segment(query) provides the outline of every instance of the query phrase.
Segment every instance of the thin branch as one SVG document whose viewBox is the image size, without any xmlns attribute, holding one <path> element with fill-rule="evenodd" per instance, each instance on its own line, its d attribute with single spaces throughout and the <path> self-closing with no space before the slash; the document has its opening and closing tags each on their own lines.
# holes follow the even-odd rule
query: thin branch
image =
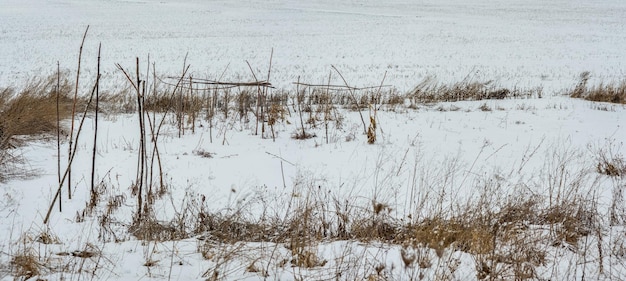
<svg viewBox="0 0 626 281">
<path fill-rule="evenodd" d="M 269 155 L 275 157 L 273 158 L 277 158 L 284 162 L 285 162 L 293 166 L 295 166 L 295 164 L 287 160 L 282 157 L 271 153 L 266 151 L 265 153 Z"/>
<path fill-rule="evenodd" d="M 347 90 L 362 90 L 375 89 L 379 89 L 383 87 L 393 87 L 390 85 L 383 85 L 362 87 L 355 87 L 347 85 L 342 85 L 322 84 L 311 84 L 299 82 L 294 82 L 291 84 L 298 85 L 309 87 L 318 87 L 331 88 Z"/>
</svg>

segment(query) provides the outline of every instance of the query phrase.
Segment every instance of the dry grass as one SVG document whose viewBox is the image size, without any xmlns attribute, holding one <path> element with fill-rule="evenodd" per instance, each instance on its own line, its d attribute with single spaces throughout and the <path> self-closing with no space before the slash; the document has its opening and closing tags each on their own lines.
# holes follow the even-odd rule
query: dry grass
<svg viewBox="0 0 626 281">
<path fill-rule="evenodd" d="M 392 209 L 388 204 L 371 199 L 371 207 L 356 204 L 349 198 L 335 198 L 321 185 L 309 179 L 297 177 L 293 192 L 285 202 L 261 202 L 263 210 L 259 215 L 257 202 L 232 210 L 211 211 L 205 198 L 187 198 L 174 218 L 167 220 L 158 220 L 151 209 L 154 200 L 146 200 L 143 217 L 130 224 L 126 231 L 142 241 L 169 241 L 196 237 L 202 240 L 198 249 L 205 258 L 219 261 L 205 277 L 218 278 L 221 264 L 231 259 L 242 249 L 237 246 L 248 242 L 269 242 L 283 245 L 291 254 L 289 261 L 292 267 L 307 268 L 323 267 L 330 262 L 317 255 L 317 247 L 320 243 L 347 240 L 358 241 L 368 245 L 379 242 L 403 247 L 401 254 L 406 268 L 428 268 L 433 266 L 431 260 L 423 255 L 415 255 L 405 248 L 433 250 L 438 259 L 445 259 L 446 251 L 458 251 L 472 255 L 475 259 L 478 279 L 515 280 L 539 278 L 535 269 L 546 264 L 547 248 L 566 248 L 574 252 L 584 239 L 601 232 L 595 204 L 576 195 L 551 202 L 548 198 L 529 195 L 506 201 L 471 201 L 453 213 L 426 213 L 407 219 L 400 219 L 391 215 Z M 307 124 L 311 129 L 318 125 L 318 120 L 340 122 L 340 117 L 332 116 L 335 106 L 343 102 L 357 110 L 366 105 L 388 104 L 395 106 L 407 99 L 417 102 L 430 102 L 512 98 L 533 93 L 497 88 L 490 82 L 483 83 L 464 81 L 448 86 L 442 85 L 426 80 L 405 97 L 392 91 L 388 95 L 376 96 L 370 93 L 360 96 L 358 102 L 353 102 L 348 95 L 336 95 L 318 91 L 304 91 L 301 97 L 293 98 L 291 108 L 302 107 L 299 113 L 309 115 Z M 0 140 L 3 147 L 7 147 L 15 136 L 50 133 L 56 130 L 56 80 L 51 78 L 30 85 L 18 93 L 8 88 L 0 93 Z M 226 119 L 229 113 L 245 121 L 254 112 L 252 107 L 257 98 L 253 91 L 243 90 L 234 98 L 226 91 L 214 91 L 203 96 L 201 90 L 178 92 L 147 95 L 144 102 L 146 111 L 168 112 L 194 118 L 204 111 L 222 110 Z M 269 126 L 286 121 L 285 115 L 290 114 L 289 94 L 268 95 L 265 116 L 256 116 Z M 111 227 L 113 213 L 123 206 L 126 198 L 121 195 L 112 197 L 103 205 L 100 197 L 91 197 L 89 216 L 98 206 L 106 208 L 100 220 L 100 227 L 117 241 L 117 236 Z M 12 257 L 13 274 L 27 279 L 40 274 L 41 265 L 36 257 L 28 252 Z M 609 153 L 598 159 L 597 172 L 613 177 L 622 177 L 626 170 L 623 157 Z M 60 90 L 61 118 L 67 118 L 71 102 L 68 96 L 71 87 L 65 82 Z M 370 117 L 369 143 L 376 142 L 376 118 Z M 314 137 L 301 126 L 293 137 L 299 139 Z M 253 262 L 247 265 L 247 271 L 268 273 L 257 263 Z M 214 154 L 202 150 L 193 150 L 197 156 L 209 158 Z M 79 257 L 93 257 L 93 252 L 81 251 L 73 255 Z M 114 104 L 133 100 L 118 97 L 107 101 Z M 227 245 L 230 250 L 216 251 L 215 244 Z M 40 236 L 41 243 L 49 244 L 53 237 Z M 145 266 L 157 266 L 156 261 L 146 260 Z M 493 110 L 485 103 L 479 109 L 485 111 Z M 576 92 L 586 92 L 586 81 Z M 9 158 L 0 158 L 0 165 L 7 162 Z M 376 270 L 379 277 L 384 266 Z"/>
<path fill-rule="evenodd" d="M 622 157 L 620 155 L 614 156 L 601 155 L 596 168 L 597 172 L 611 177 L 621 177 L 626 175 L 626 160 Z"/>
<path fill-rule="evenodd" d="M 26 161 L 22 156 L 17 154 L 11 149 L 0 149 L 0 182 L 3 182 L 9 179 L 26 179 L 31 178 L 37 175 L 37 171 L 29 168 L 25 165 Z"/>
<path fill-rule="evenodd" d="M 42 270 L 43 266 L 39 261 L 37 256 L 30 252 L 26 252 L 21 254 L 14 256 L 11 261 L 11 265 L 13 268 L 13 275 L 17 277 L 23 278 L 23 280 L 27 280 L 35 276 L 40 275 Z"/>
<path fill-rule="evenodd" d="M 585 99 L 593 101 L 597 101 L 614 103 L 625 104 L 626 102 L 626 81 L 623 81 L 617 84 L 609 84 L 607 85 L 603 84 L 590 88 L 586 93 L 584 97 Z"/>
<path fill-rule="evenodd" d="M 0 90 L 0 182 L 12 178 L 27 178 L 33 175 L 33 171 L 21 167 L 25 161 L 11 149 L 19 145 L 23 137 L 54 133 L 57 129 L 57 92 L 59 99 L 59 111 L 58 118 L 62 120 L 68 117 L 71 111 L 71 101 L 68 97 L 72 89 L 67 79 L 58 80 L 58 90 L 56 75 L 45 78 L 32 80 L 22 89 L 7 88 Z"/>
<path fill-rule="evenodd" d="M 467 78 L 459 82 L 451 84 L 446 84 L 438 83 L 433 77 L 428 77 L 421 82 L 411 91 L 406 96 L 411 100 L 412 104 L 422 103 L 449 102 L 471 100 L 475 100 L 517 98 L 541 97 L 542 93 L 541 89 L 510 89 L 497 86 L 493 81 L 479 82 Z"/>
<path fill-rule="evenodd" d="M 591 203 L 580 200 L 574 200 L 550 207 L 536 197 L 519 198 L 501 206 L 472 205 L 461 213 L 450 217 L 441 215 L 430 216 L 411 222 L 397 220 L 387 215 L 388 207 L 384 204 L 374 202 L 371 210 L 338 208 L 334 209 L 330 204 L 313 199 L 318 194 L 313 190 L 293 202 L 285 218 L 273 220 L 261 217 L 251 217 L 242 211 L 230 214 L 205 212 L 200 214 L 193 234 L 202 236 L 199 250 L 207 259 L 224 261 L 236 259 L 233 255 L 238 246 L 250 242 L 278 243 L 291 253 L 282 264 L 286 263 L 301 269 L 323 267 L 329 262 L 317 253 L 318 245 L 325 242 L 345 240 L 359 241 L 367 245 L 382 242 L 388 245 L 401 245 L 409 249 L 432 249 L 436 257 L 418 256 L 403 250 L 403 259 L 407 268 L 431 268 L 433 259 L 445 260 L 450 251 L 458 251 L 470 254 L 475 258 L 478 279 L 503 280 L 522 280 L 538 278 L 537 268 L 545 266 L 548 261 L 549 248 L 565 248 L 576 252 L 584 237 L 594 236 L 597 220 Z M 221 253 L 216 245 L 223 245 L 231 250 Z M 264 272 L 258 265 L 253 268 Z M 276 264 L 281 264 L 280 260 L 275 260 Z"/>
<path fill-rule="evenodd" d="M 620 82 L 607 84 L 601 83 L 597 85 L 589 87 L 587 84 L 591 76 L 589 72 L 583 72 L 580 76 L 580 80 L 576 87 L 571 91 L 570 96 L 574 98 L 581 98 L 592 101 L 605 102 L 621 104 L 626 104 L 626 79 Z"/>
<path fill-rule="evenodd" d="M 541 240 L 552 241 L 563 241 L 575 246 L 581 238 L 592 234 L 596 217 L 591 204 L 574 196 L 571 201 L 563 201 L 560 205 L 550 206 L 536 197 L 518 198 L 500 206 L 483 205 L 479 203 L 467 206 L 464 212 L 452 216 L 438 215 L 425 217 L 414 221 L 402 221 L 388 215 L 389 207 L 385 204 L 373 201 L 371 209 L 350 208 L 322 200 L 316 199 L 324 190 L 317 191 L 318 187 L 312 187 L 293 199 L 291 203 L 283 207 L 287 208 L 285 218 L 252 217 L 243 209 L 232 212 L 201 212 L 189 217 L 195 218 L 195 228 L 170 226 L 166 232 L 187 228 L 190 232 L 182 236 L 201 235 L 203 240 L 232 244 L 240 242 L 263 242 L 286 243 L 288 248 L 302 252 L 309 246 L 320 242 L 350 239 L 365 242 L 378 241 L 400 245 L 423 246 L 433 249 L 440 255 L 447 249 L 452 248 L 475 255 L 497 254 L 500 260 L 506 260 L 505 255 L 514 253 L 501 253 L 497 250 L 513 247 L 524 248 L 534 253 L 526 253 L 539 261 L 543 262 L 541 250 L 533 247 Z M 207 207 L 204 202 L 195 202 L 195 207 L 190 209 L 201 210 Z M 554 233 L 544 233 L 536 230 L 546 228 L 555 229 Z M 143 233 L 154 232 L 144 228 Z M 159 225 L 158 229 L 165 229 Z"/>
<path fill-rule="evenodd" d="M 5 89 L 0 92 L 0 148 L 5 148 L 9 147 L 15 136 L 28 136 L 54 132 L 57 128 L 57 92 L 59 96 L 59 117 L 63 119 L 67 118 L 71 111 L 71 101 L 68 94 L 71 92 L 71 86 L 66 80 L 62 80 L 59 89 L 57 90 L 57 83 L 55 75 L 51 77 L 32 81 L 23 89 L 18 92 L 10 88 Z"/>
</svg>

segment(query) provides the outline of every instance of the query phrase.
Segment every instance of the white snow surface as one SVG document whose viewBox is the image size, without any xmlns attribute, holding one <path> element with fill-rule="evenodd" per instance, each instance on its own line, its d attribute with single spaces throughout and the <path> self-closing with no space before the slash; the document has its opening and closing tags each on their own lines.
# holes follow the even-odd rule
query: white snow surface
<svg viewBox="0 0 626 281">
<path fill-rule="evenodd" d="M 276 126 L 277 137 L 254 135 L 254 123 L 245 123 L 231 116 L 209 131 L 209 123 L 199 119 L 193 134 L 188 130 L 180 139 L 169 116 L 159 143 L 166 181 L 171 190 L 156 202 L 156 217 L 169 221 L 186 202 L 204 196 L 212 212 L 246 209 L 251 216 L 274 211 L 279 215 L 287 199 L 317 188 L 317 196 L 348 201 L 352 207 L 370 208 L 372 199 L 390 205 L 389 217 L 406 219 L 431 191 L 445 194 L 443 201 L 453 205 L 477 194 L 481 182 L 495 179 L 507 188 L 494 194 L 494 200 L 525 191 L 547 197 L 548 174 L 561 168 L 576 171 L 594 168 L 597 147 L 612 147 L 616 156 L 624 150 L 626 107 L 619 105 L 575 100 L 557 95 L 576 86 L 580 72 L 589 71 L 594 82 L 622 81 L 626 74 L 626 1 L 455 0 L 433 1 L 338 1 L 316 0 L 311 1 L 101 0 L 2 0 L 0 11 L 0 87 L 19 86 L 32 77 L 55 73 L 57 60 L 63 70 L 75 73 L 80 42 L 86 26 L 90 25 L 83 52 L 82 78 L 94 77 L 98 44 L 102 43 L 102 72 L 107 90 L 126 88 L 124 76 L 115 68 L 115 62 L 132 70 L 137 56 L 144 67 L 150 61 L 161 75 L 179 75 L 186 57 L 194 77 L 216 79 L 253 81 L 246 60 L 257 74 L 265 78 L 273 49 L 270 83 L 280 89 L 293 90 L 296 79 L 323 84 L 334 64 L 352 86 L 378 86 L 386 72 L 385 83 L 405 92 L 430 75 L 443 83 L 459 81 L 467 77 L 478 81 L 493 80 L 502 86 L 526 88 L 542 87 L 549 94 L 543 98 L 457 102 L 378 111 L 379 142 L 367 145 L 358 112 L 340 110 L 345 119 L 341 128 L 332 127 L 327 142 L 323 127 L 309 129 L 318 136 L 301 142 L 291 138 L 299 121 L 295 114 Z M 27 243 L 40 245 L 34 250 L 58 268 L 43 268 L 45 280 L 205 280 L 205 273 L 219 266 L 219 260 L 204 259 L 198 252 L 201 237 L 154 243 L 142 242 L 127 234 L 120 243 L 99 240 L 98 214 L 79 223 L 74 220 L 88 202 L 94 120 L 90 114 L 82 131 L 72 173 L 75 188 L 71 201 L 63 194 L 63 212 L 53 211 L 49 225 L 41 223 L 57 188 L 57 149 L 53 139 L 31 140 L 14 150 L 37 175 L 28 179 L 13 179 L 0 185 L 0 280 L 14 280 L 9 265 L 13 254 Z M 387 280 L 413 280 L 418 276 L 419 268 L 403 268 L 399 245 L 340 241 L 320 244 L 314 251 L 329 263 L 319 268 L 280 267 L 274 263 L 290 256 L 285 246 L 262 242 L 215 246 L 214 253 L 235 252 L 236 258 L 219 269 L 224 280 L 264 280 L 263 274 L 246 270 L 251 263 L 267 267 L 268 280 L 327 280 L 336 278 L 349 280 L 375 272 L 374 267 L 384 263 Z M 109 114 L 100 119 L 96 179 L 107 185 L 107 196 L 122 195 L 127 199 L 115 217 L 121 229 L 130 222 L 135 202 L 129 191 L 137 173 L 138 119 L 134 114 Z M 583 262 L 574 252 L 554 247 L 548 260 L 558 260 L 539 269 L 538 275 L 547 280 L 599 279 L 625 280 L 626 270 L 618 257 Z M 426 279 L 475 280 L 476 261 L 467 253 L 450 249 L 439 259 L 433 250 L 423 249 L 433 260 L 433 270 L 423 270 Z M 592 173 L 578 191 L 598 200 L 598 209 L 606 214 L 614 195 L 615 180 Z M 84 259 L 60 256 L 55 253 L 97 248 L 99 257 Z M 35 237 L 45 230 L 59 238 L 58 244 L 38 244 L 23 237 Z M 606 226 L 606 238 L 625 237 L 625 230 Z M 595 241 L 585 241 L 584 250 L 595 251 Z M 200 152 L 212 152 L 212 158 L 200 157 Z M 68 156 L 65 148 L 60 154 L 64 164 Z M 346 275 L 336 275 L 347 264 Z M 155 266 L 144 266 L 148 260 L 157 262 Z M 565 162 L 569 167 L 552 166 Z M 604 262 L 603 273 L 597 266 Z"/>
<path fill-rule="evenodd" d="M 451 0 L 387 1 L 293 1 L 216 1 L 194 0 L 177 1 L 51 0 L 3 0 L 0 19 L 0 84 L 21 83 L 25 77 L 55 72 L 58 61 L 62 69 L 75 70 L 80 42 L 86 26 L 90 26 L 84 50 L 83 72 L 95 72 L 97 45 L 102 42 L 102 63 L 104 79 L 118 81 L 123 77 L 115 68 L 115 63 L 134 68 L 136 56 L 145 66 L 149 55 L 159 71 L 170 75 L 181 72 L 185 55 L 195 77 L 217 79 L 225 70 L 227 79 L 253 80 L 245 60 L 265 78 L 273 48 L 271 83 L 279 87 L 287 87 L 299 77 L 304 81 L 321 82 L 329 75 L 331 63 L 339 68 L 352 85 L 378 85 L 387 71 L 386 83 L 403 90 L 410 89 L 428 75 L 445 82 L 458 81 L 468 76 L 481 80 L 493 80 L 509 87 L 543 87 L 549 91 L 558 91 L 574 85 L 582 71 L 589 71 L 595 80 L 608 82 L 622 79 L 626 73 L 626 57 L 623 47 L 626 43 L 626 2 L 617 0 L 609 1 L 556 0 L 470 1 Z"/>
</svg>

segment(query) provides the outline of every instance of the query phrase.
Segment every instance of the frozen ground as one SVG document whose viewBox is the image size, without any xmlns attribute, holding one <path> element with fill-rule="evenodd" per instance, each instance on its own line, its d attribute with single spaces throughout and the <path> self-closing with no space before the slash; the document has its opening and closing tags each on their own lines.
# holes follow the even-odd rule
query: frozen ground
<svg viewBox="0 0 626 281">
<path fill-rule="evenodd" d="M 389 1 L 152 1 L 2 0 L 0 18 L 0 87 L 23 84 L 29 78 L 55 72 L 57 60 L 63 69 L 75 71 L 79 44 L 86 25 L 90 25 L 83 56 L 84 82 L 94 77 L 97 45 L 102 42 L 102 64 L 106 88 L 109 92 L 126 86 L 123 76 L 114 67 L 115 62 L 132 69 L 136 56 L 145 64 L 149 55 L 158 72 L 168 76 L 180 74 L 186 54 L 194 77 L 218 78 L 226 69 L 225 80 L 253 80 L 246 62 L 265 76 L 273 48 L 271 83 L 281 89 L 293 90 L 296 79 L 322 84 L 335 64 L 354 86 L 378 85 L 387 71 L 386 83 L 404 92 L 429 75 L 447 84 L 469 77 L 476 80 L 492 80 L 506 87 L 544 88 L 545 98 L 445 103 L 378 111 L 379 139 L 375 145 L 367 145 L 358 113 L 340 108 L 339 114 L 345 118 L 341 127 L 331 127 L 327 144 L 323 127 L 308 128 L 318 136 L 301 142 L 291 138 L 299 121 L 295 113 L 276 126 L 276 141 L 254 135 L 254 124 L 220 118 L 210 133 L 207 121 L 201 119 L 194 130 L 179 138 L 169 116 L 159 143 L 168 193 L 154 204 L 157 218 L 165 221 L 183 212 L 186 202 L 206 198 L 210 212 L 245 210 L 251 218 L 265 212 L 283 215 L 285 202 L 309 194 L 346 203 L 355 208 L 369 209 L 373 200 L 389 205 L 388 216 L 397 220 L 431 212 L 429 200 L 441 195 L 441 205 L 451 209 L 485 191 L 477 187 L 494 184 L 494 201 L 527 192 L 544 197 L 552 195 L 554 185 L 564 187 L 581 183 L 577 193 L 590 195 L 601 215 L 607 215 L 623 179 L 611 179 L 593 172 L 598 149 L 611 146 L 615 155 L 621 154 L 626 136 L 624 106 L 569 99 L 558 94 L 575 86 L 581 72 L 590 71 L 594 82 L 622 80 L 626 73 L 626 17 L 626 3 L 622 1 Z M 476 278 L 476 257 L 450 248 L 441 256 L 431 249 L 413 249 L 432 258 L 432 268 L 404 268 L 399 245 L 350 241 L 330 241 L 311 248 L 327 264 L 311 268 L 279 264 L 292 256 L 286 246 L 267 242 L 207 245 L 200 237 L 155 243 L 139 241 L 122 230 L 130 223 L 135 204 L 130 188 L 136 176 L 138 139 L 136 115 L 108 114 L 100 120 L 96 179 L 106 184 L 105 198 L 121 195 L 125 201 L 113 217 L 112 229 L 103 230 L 97 222 L 103 207 L 83 222 L 76 222 L 89 198 L 93 120 L 88 117 L 73 168 L 74 199 L 63 198 L 64 212 L 53 211 L 49 225 L 41 223 L 56 189 L 56 142 L 37 139 L 15 150 L 38 176 L 28 179 L 15 179 L 0 185 L 0 280 L 13 280 L 8 263 L 21 250 L 35 251 L 44 267 L 44 280 L 197 280 L 210 278 L 217 270 L 225 280 L 294 280 L 361 279 L 376 273 L 376 266 L 386 265 L 378 277 L 389 280 L 434 279 L 466 280 Z M 599 243 L 593 235 L 574 251 L 542 244 L 549 254 L 549 263 L 537 269 L 538 276 L 547 280 L 597 279 L 624 280 L 624 229 L 605 224 Z M 98 256 L 84 259 L 67 254 L 77 251 L 98 252 Z M 41 233 L 51 233 L 58 241 L 41 244 Z M 114 233 L 121 242 L 106 242 Z"/>
</svg>

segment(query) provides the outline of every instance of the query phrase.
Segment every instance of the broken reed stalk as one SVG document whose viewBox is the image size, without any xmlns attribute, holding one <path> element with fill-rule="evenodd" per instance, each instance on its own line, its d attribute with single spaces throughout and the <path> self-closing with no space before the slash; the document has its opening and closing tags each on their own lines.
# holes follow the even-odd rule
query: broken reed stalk
<svg viewBox="0 0 626 281">
<path fill-rule="evenodd" d="M 78 96 L 79 81 L 81 66 L 82 52 L 87 33 L 89 29 L 89 24 L 84 33 L 81 43 L 79 51 L 78 63 L 78 67 L 76 77 L 74 98 L 73 102 L 71 120 L 71 125 L 69 141 L 68 152 L 71 153 L 73 148 L 73 137 L 75 121 L 74 122 L 75 117 L 76 107 Z M 68 189 L 68 199 L 72 199 L 71 192 L 71 165 L 70 167 L 68 177 L 67 185 Z M 71 154 L 68 157 L 68 161 L 73 157 Z"/>
<path fill-rule="evenodd" d="M 98 124 L 99 104 L 99 82 L 96 85 L 96 94 L 95 92 L 96 98 L 95 105 L 94 136 L 93 147 L 92 158 L 91 181 L 91 198 L 95 198 L 95 167 L 96 163 L 97 143 Z M 100 76 L 100 71 L 101 49 L 101 45 L 100 43 L 98 48 L 97 67 L 97 75 Z"/>
<path fill-rule="evenodd" d="M 379 125 L 377 119 L 377 104 L 381 99 L 381 89 L 383 85 L 386 78 L 386 76 L 387 72 L 385 71 L 383 78 L 380 85 L 374 98 L 374 104 L 370 106 L 370 125 L 368 129 L 368 144 L 372 144 L 376 142 L 376 130 L 379 129 L 382 135 L 382 129 Z M 372 113 L 373 110 L 373 115 Z"/>
<path fill-rule="evenodd" d="M 75 156 L 77 148 L 77 146 L 74 146 L 68 155 L 70 155 L 65 172 L 64 173 L 59 184 L 57 191 L 54 196 L 43 222 L 45 224 L 47 224 L 53 208 L 56 202 L 60 197 L 63 184 L 68 177 L 70 172 L 71 166 Z M 85 107 L 77 132 L 76 137 L 76 141 L 78 141 L 85 120 L 87 115 L 88 110 L 92 103 L 93 97 L 100 80 L 100 76 L 97 76 L 95 84 L 93 87 L 86 106 Z"/>
</svg>

